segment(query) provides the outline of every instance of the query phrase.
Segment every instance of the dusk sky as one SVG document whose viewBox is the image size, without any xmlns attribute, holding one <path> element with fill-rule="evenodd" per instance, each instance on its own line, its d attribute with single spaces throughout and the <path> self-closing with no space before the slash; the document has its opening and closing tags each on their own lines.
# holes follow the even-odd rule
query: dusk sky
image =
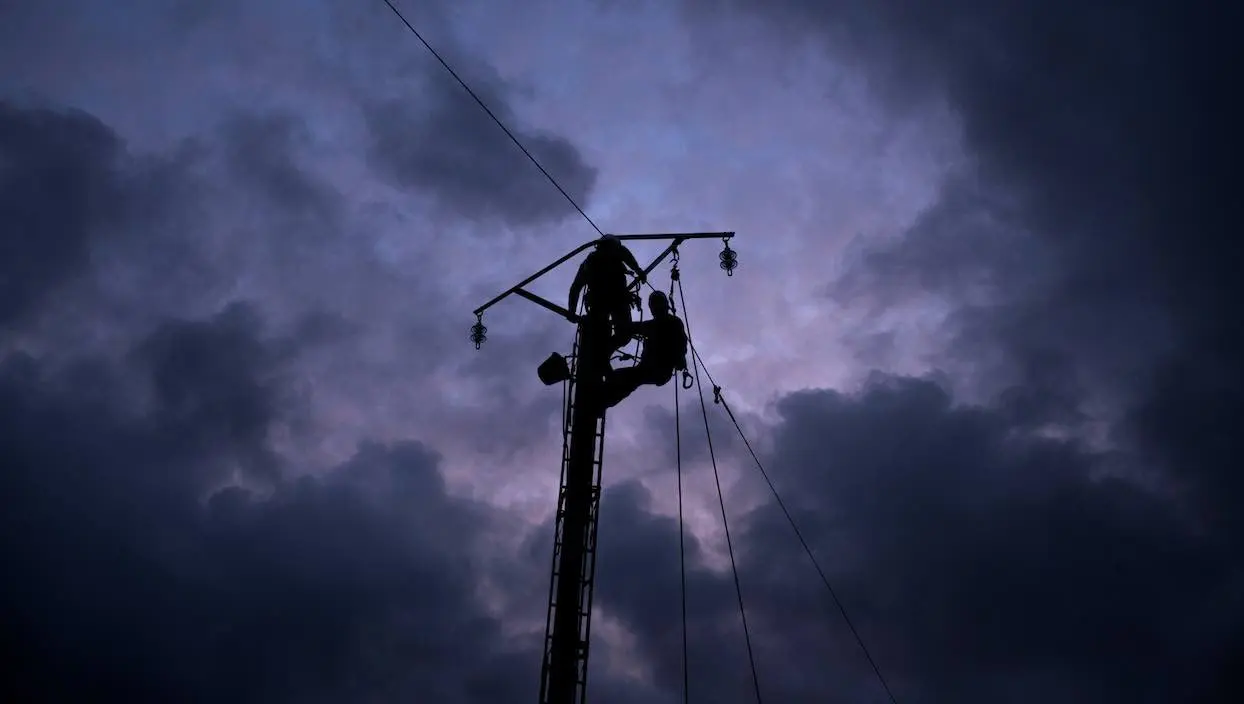
<svg viewBox="0 0 1244 704">
<path fill-rule="evenodd" d="M 1238 179 L 1238 11 L 1201 2 L 1092 4 L 1067 0 L 394 0 L 406 16 L 605 232 L 735 231 L 740 268 L 729 278 L 718 267 L 719 239 L 684 243 L 680 257 L 690 335 L 898 703 L 1170 704 L 1244 701 L 1243 341 Z M 561 451 L 561 387 L 541 385 L 535 366 L 573 343 L 573 325 L 518 297 L 487 311 L 488 339 L 478 352 L 467 338 L 475 307 L 597 234 L 381 0 L 0 0 L 0 541 L 5 701 L 510 704 L 537 700 Z M 673 384 L 642 388 L 609 415 L 588 696 L 596 704 L 675 704 L 684 700 Z M 891 701 L 723 408 L 707 404 L 762 700 L 792 704 L 871 704 Z M 689 702 L 732 704 L 756 701 L 698 397 L 680 395 L 687 546 Z M 563 305 L 577 260 L 547 275 L 533 290 Z M 632 249 L 646 263 L 663 245 L 639 242 Z M 667 290 L 668 262 L 650 280 Z"/>
</svg>

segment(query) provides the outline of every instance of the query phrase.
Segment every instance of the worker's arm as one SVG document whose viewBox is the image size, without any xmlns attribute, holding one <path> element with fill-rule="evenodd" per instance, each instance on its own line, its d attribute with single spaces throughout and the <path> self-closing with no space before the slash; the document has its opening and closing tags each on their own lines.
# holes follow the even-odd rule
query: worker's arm
<svg viewBox="0 0 1244 704">
<path fill-rule="evenodd" d="M 627 330 L 625 339 L 629 341 L 633 339 L 650 339 L 651 335 L 655 334 L 653 321 L 649 320 L 631 324 Z"/>
<path fill-rule="evenodd" d="M 629 249 L 624 246 L 621 249 L 623 261 L 632 271 L 639 280 L 643 281 L 646 277 L 642 268 L 638 263 L 633 254 Z"/>
<path fill-rule="evenodd" d="M 567 310 L 569 311 L 572 321 L 577 315 L 578 304 L 580 295 L 586 283 L 585 268 L 582 264 L 576 274 L 569 291 L 568 306 Z"/>
<path fill-rule="evenodd" d="M 633 337 L 639 337 L 648 338 L 656 332 L 656 325 L 657 321 L 651 319 L 632 324 L 631 333 Z"/>
</svg>

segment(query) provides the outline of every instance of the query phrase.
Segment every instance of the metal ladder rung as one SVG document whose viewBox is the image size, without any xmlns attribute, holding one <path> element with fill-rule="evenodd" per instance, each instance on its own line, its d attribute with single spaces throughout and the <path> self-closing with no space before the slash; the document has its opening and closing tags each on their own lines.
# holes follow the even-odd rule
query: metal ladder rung
<svg viewBox="0 0 1244 704">
<path fill-rule="evenodd" d="M 560 609 L 574 610 L 580 640 L 576 648 L 574 669 L 575 702 L 583 702 L 585 698 L 592 605 L 594 595 L 598 520 L 601 494 L 600 482 L 603 460 L 606 414 L 592 418 L 594 447 L 591 453 L 591 478 L 573 477 L 577 481 L 588 480 L 586 523 L 581 534 L 566 535 L 564 522 L 568 514 L 567 497 L 567 482 L 570 478 L 571 446 L 572 434 L 576 424 L 586 420 L 577 416 L 581 410 L 574 402 L 578 376 L 578 340 L 576 336 L 575 349 L 564 412 L 563 435 L 562 472 L 556 513 L 552 579 L 546 628 L 541 690 L 542 701 L 547 701 L 548 687 L 552 685 L 550 667 L 553 644 L 553 627 Z M 577 575 L 566 574 L 560 565 L 569 541 L 575 541 L 583 551 Z M 557 597 L 565 578 L 577 579 L 577 604 L 557 604 Z"/>
</svg>

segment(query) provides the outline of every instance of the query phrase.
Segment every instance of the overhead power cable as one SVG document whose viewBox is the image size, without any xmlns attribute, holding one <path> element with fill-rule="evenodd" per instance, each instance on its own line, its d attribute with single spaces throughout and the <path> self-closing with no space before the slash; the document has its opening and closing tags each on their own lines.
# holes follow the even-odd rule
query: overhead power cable
<svg viewBox="0 0 1244 704">
<path fill-rule="evenodd" d="M 454 79 L 459 83 L 489 116 L 565 198 L 586 221 L 594 229 L 603 237 L 604 233 L 569 194 L 512 132 L 431 45 L 424 38 L 405 17 L 391 0 L 384 0 L 385 3 L 409 30 L 439 62 Z"/>
</svg>

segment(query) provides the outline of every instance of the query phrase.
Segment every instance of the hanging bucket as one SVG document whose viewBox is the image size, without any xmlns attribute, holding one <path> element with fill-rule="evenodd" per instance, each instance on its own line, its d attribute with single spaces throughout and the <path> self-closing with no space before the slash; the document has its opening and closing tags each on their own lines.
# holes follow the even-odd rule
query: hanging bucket
<svg viewBox="0 0 1244 704">
<path fill-rule="evenodd" d="M 557 353 L 552 353 L 538 368 L 537 372 L 540 379 L 545 385 L 552 385 L 560 383 L 570 378 L 570 370 L 566 359 L 561 355 Z"/>
</svg>

